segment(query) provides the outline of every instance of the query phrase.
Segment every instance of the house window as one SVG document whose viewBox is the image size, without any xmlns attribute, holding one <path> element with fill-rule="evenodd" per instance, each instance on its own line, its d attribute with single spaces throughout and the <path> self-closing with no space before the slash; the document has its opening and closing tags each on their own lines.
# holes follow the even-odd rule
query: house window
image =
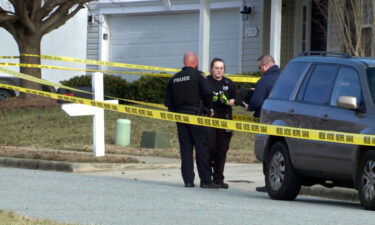
<svg viewBox="0 0 375 225">
<path fill-rule="evenodd" d="M 306 32 L 307 34 L 307 6 L 303 6 L 303 12 L 302 29 L 303 29 L 302 34 L 302 45 L 301 47 L 302 51 L 306 51 L 307 36 Z"/>
<path fill-rule="evenodd" d="M 375 51 L 373 43 L 373 27 L 375 23 L 373 23 L 373 0 L 364 0 L 363 17 L 362 31 L 363 47 L 365 56 L 372 57 L 370 56 L 375 56 Z"/>
<path fill-rule="evenodd" d="M 372 24 L 373 15 L 372 12 L 372 1 L 370 0 L 364 0 L 364 11 L 363 26 L 370 26 L 371 28 Z"/>
</svg>

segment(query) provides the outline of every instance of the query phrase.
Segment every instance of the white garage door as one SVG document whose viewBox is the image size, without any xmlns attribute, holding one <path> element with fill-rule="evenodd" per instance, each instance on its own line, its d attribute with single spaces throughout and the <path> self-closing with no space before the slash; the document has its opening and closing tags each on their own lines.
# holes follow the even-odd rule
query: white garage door
<svg viewBox="0 0 375 225">
<path fill-rule="evenodd" d="M 109 16 L 110 36 L 110 61 L 176 68 L 182 68 L 182 56 L 187 51 L 193 51 L 198 53 L 199 25 L 199 14 L 197 13 L 164 14 L 156 15 Z M 239 73 L 239 27 L 239 15 L 238 10 L 231 9 L 211 12 L 210 60 L 215 57 L 219 57 L 224 59 L 226 63 L 228 73 Z"/>
</svg>

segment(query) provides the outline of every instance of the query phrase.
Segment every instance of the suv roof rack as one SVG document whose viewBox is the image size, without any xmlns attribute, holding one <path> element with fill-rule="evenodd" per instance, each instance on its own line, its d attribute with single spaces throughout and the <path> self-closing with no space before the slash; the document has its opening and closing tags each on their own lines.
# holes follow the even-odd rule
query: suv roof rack
<svg viewBox="0 0 375 225">
<path fill-rule="evenodd" d="M 299 54 L 299 56 L 336 56 L 344 58 L 350 58 L 353 57 L 349 54 L 340 52 L 335 52 L 319 51 L 304 51 Z"/>
</svg>

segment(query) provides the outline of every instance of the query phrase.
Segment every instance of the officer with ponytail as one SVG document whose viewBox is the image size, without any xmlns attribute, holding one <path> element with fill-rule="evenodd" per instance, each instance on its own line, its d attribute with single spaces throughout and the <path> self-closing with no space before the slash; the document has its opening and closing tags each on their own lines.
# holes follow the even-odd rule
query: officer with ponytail
<svg viewBox="0 0 375 225">
<path fill-rule="evenodd" d="M 235 104 L 235 100 L 237 89 L 233 82 L 230 79 L 223 76 L 225 71 L 225 64 L 223 60 L 219 58 L 214 58 L 211 63 L 211 75 L 207 77 L 213 94 L 213 99 L 212 97 L 213 105 L 214 117 L 224 119 L 232 119 L 232 108 Z M 210 137 L 210 160 L 211 166 L 213 173 L 213 182 L 221 188 L 227 189 L 230 186 L 226 183 L 224 183 L 224 169 L 226 160 L 226 156 L 228 151 L 230 142 L 232 135 L 232 131 L 224 129 L 216 128 L 211 128 Z"/>
</svg>

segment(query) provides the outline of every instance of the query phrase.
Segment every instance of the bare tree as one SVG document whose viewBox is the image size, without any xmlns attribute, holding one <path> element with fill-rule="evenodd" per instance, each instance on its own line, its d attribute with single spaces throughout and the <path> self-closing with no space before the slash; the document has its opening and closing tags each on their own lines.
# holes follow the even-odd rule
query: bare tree
<svg viewBox="0 0 375 225">
<path fill-rule="evenodd" d="M 333 23 L 336 27 L 338 32 L 339 41 L 341 42 L 341 50 L 356 56 L 368 56 L 374 53 L 373 35 L 375 28 L 374 15 L 375 0 L 329 0 L 329 9 L 324 11 L 327 19 L 329 13 Z M 321 6 L 321 0 L 315 0 L 316 4 Z"/>
<path fill-rule="evenodd" d="M 18 46 L 20 54 L 24 53 L 40 55 L 41 51 L 41 41 L 44 35 L 61 26 L 78 13 L 80 9 L 84 8 L 84 4 L 93 0 L 6 0 L 2 0 L 0 6 L 0 26 L 9 32 L 15 40 Z M 41 69 L 21 67 L 20 72 L 40 78 L 41 76 Z M 36 57 L 25 57 L 21 56 L 20 63 L 25 63 L 40 64 L 40 58 Z M 40 85 L 28 81 L 22 80 L 22 86 L 24 87 L 40 89 Z M 64 43 L 55 43 L 59 45 Z"/>
</svg>

